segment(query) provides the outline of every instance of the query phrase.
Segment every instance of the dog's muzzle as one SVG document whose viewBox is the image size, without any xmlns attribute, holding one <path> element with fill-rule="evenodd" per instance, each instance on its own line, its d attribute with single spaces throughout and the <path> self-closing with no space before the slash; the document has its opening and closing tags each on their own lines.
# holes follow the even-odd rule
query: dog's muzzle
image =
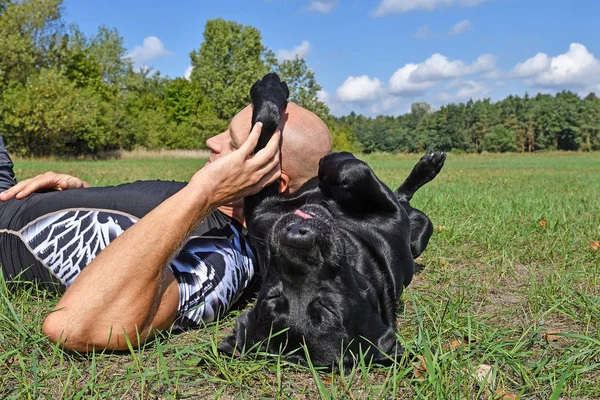
<svg viewBox="0 0 600 400">
<path fill-rule="evenodd" d="M 305 220 L 288 225 L 280 231 L 279 239 L 282 246 L 287 246 L 302 249 L 310 249 L 316 244 L 316 233 L 315 228 L 308 224 Z"/>
</svg>

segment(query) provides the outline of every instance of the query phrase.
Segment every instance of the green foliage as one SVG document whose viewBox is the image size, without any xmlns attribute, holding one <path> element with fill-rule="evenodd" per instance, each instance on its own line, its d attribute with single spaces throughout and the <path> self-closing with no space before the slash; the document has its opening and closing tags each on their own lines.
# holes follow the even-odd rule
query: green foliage
<svg viewBox="0 0 600 400">
<path fill-rule="evenodd" d="M 13 1 L 3 1 L 0 16 L 0 91 L 11 85 L 24 84 L 29 76 L 41 67 L 48 67 L 59 63 L 65 47 L 61 17 L 61 8 L 62 0 L 24 0 L 19 2 Z"/>
<path fill-rule="evenodd" d="M 361 145 L 353 131 L 345 126 L 341 126 L 337 124 L 330 125 L 330 130 L 332 137 L 332 145 L 333 151 L 339 152 L 344 151 L 357 153 L 362 151 Z"/>
<path fill-rule="evenodd" d="M 78 154 L 102 150 L 110 145 L 100 131 L 98 121 L 100 110 L 99 104 L 100 100 L 94 93 L 86 89 L 80 89 L 60 71 L 55 69 L 43 69 L 36 75 L 29 78 L 26 84 L 12 87 L 2 94 L 2 112 L 3 126 L 9 149 L 22 155 L 45 156 L 52 154 Z"/>
<path fill-rule="evenodd" d="M 260 31 L 256 28 L 221 19 L 207 20 L 204 32 L 204 41 L 199 50 L 192 51 L 190 55 L 193 68 L 191 75 L 191 80 L 197 83 L 204 94 L 215 106 L 218 118 L 229 120 L 243 108 L 250 103 L 249 89 L 252 84 L 270 70 L 273 65 L 272 53 L 263 46 Z"/>
<path fill-rule="evenodd" d="M 316 81 L 313 71 L 309 69 L 304 59 L 297 57 L 292 60 L 284 60 L 277 68 L 277 72 L 282 81 L 286 82 L 290 91 L 290 96 L 289 100 L 315 113 L 324 120 L 329 117 L 329 108 L 318 97 L 318 93 L 322 88 Z"/>
<path fill-rule="evenodd" d="M 483 147 L 485 151 L 492 152 L 513 152 L 517 151 L 517 147 L 515 143 L 515 136 L 513 132 L 503 125 L 496 125 L 490 129 L 483 142 Z"/>
</svg>

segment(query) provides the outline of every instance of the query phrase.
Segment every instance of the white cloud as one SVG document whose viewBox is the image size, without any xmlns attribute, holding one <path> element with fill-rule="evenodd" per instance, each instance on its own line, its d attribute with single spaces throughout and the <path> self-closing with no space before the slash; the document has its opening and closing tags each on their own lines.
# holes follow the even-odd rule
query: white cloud
<svg viewBox="0 0 600 400">
<path fill-rule="evenodd" d="M 404 114 L 410 111 L 410 107 L 411 101 L 400 97 L 391 95 L 384 91 L 379 95 L 370 101 L 358 102 L 343 102 L 334 100 L 328 105 L 333 115 L 340 116 L 347 115 L 353 111 L 359 114 L 373 117 L 379 115 L 392 115 L 396 116 Z"/>
<path fill-rule="evenodd" d="M 184 74 L 184 78 L 188 80 L 190 80 L 191 74 L 193 70 L 193 66 L 189 66 L 185 71 Z"/>
<path fill-rule="evenodd" d="M 551 63 L 551 59 L 546 54 L 542 53 L 537 53 L 536 55 L 530 58 L 524 62 L 517 64 L 511 71 L 510 76 L 518 78 L 524 78 L 533 76 L 538 74 L 546 70 L 550 67 Z"/>
<path fill-rule="evenodd" d="M 503 79 L 507 77 L 507 74 L 499 69 L 493 69 L 481 75 L 486 79 Z"/>
<path fill-rule="evenodd" d="M 318 90 L 316 94 L 318 100 L 324 102 L 322 103 L 328 104 L 330 98 L 328 93 L 324 90 Z"/>
<path fill-rule="evenodd" d="M 466 31 L 471 28 L 472 24 L 469 20 L 462 20 L 451 28 L 449 32 L 450 35 L 458 35 L 465 32 Z"/>
<path fill-rule="evenodd" d="M 405 112 L 404 107 L 417 100 L 424 100 L 434 104 L 442 105 L 451 102 L 461 102 L 492 97 L 506 90 L 506 86 L 516 84 L 524 90 L 527 86 L 541 93 L 552 93 L 565 89 L 574 91 L 583 96 L 590 92 L 600 92 L 600 58 L 591 53 L 583 44 L 573 42 L 563 54 L 553 54 L 538 53 L 506 70 L 502 70 L 497 67 L 495 57 L 489 54 L 482 55 L 472 62 L 456 59 L 451 59 L 437 52 L 421 62 L 406 64 L 397 69 L 386 84 L 384 79 L 365 75 L 349 77 L 336 91 L 337 96 L 331 96 L 330 103 L 331 110 L 338 116 L 353 110 L 372 116 L 382 114 L 398 115 Z"/>
<path fill-rule="evenodd" d="M 426 39 L 430 38 L 434 36 L 432 31 L 430 25 L 426 25 L 420 28 L 419 28 L 415 34 L 415 37 L 419 39 Z"/>
<path fill-rule="evenodd" d="M 372 115 L 398 115 L 406 113 L 406 109 L 405 100 L 397 96 L 389 95 L 384 95 L 368 106 L 367 111 Z"/>
<path fill-rule="evenodd" d="M 132 59 L 135 64 L 142 64 L 150 60 L 166 56 L 173 54 L 173 53 L 165 48 L 164 45 L 160 39 L 154 36 L 150 36 L 145 38 L 141 46 L 137 46 L 130 52 L 125 57 Z"/>
<path fill-rule="evenodd" d="M 307 8 L 310 11 L 321 13 L 328 13 L 332 11 L 336 8 L 337 4 L 337 0 L 311 0 L 310 3 Z"/>
<path fill-rule="evenodd" d="M 489 87 L 483 83 L 473 80 L 464 80 L 458 79 L 451 82 L 445 87 L 445 91 L 439 92 L 433 96 L 435 100 L 443 103 L 468 101 L 470 99 L 481 99 L 489 97 L 490 91 Z"/>
<path fill-rule="evenodd" d="M 337 98 L 343 102 L 362 102 L 372 100 L 374 99 L 384 91 L 384 85 L 379 79 L 370 77 L 366 75 L 363 75 L 358 77 L 350 76 L 345 81 L 336 91 Z"/>
<path fill-rule="evenodd" d="M 297 57 L 301 58 L 305 58 L 309 53 L 311 49 L 311 43 L 305 40 L 303 40 L 301 44 L 297 46 L 290 50 L 281 49 L 277 53 L 277 57 L 280 63 L 285 60 L 292 60 Z"/>
<path fill-rule="evenodd" d="M 431 81 L 436 81 L 455 78 L 473 74 L 492 70 L 495 66 L 495 58 L 489 54 L 485 54 L 477 58 L 475 62 L 469 65 L 460 60 L 448 60 L 448 58 L 438 53 L 435 53 L 423 63 L 418 65 L 418 68 L 412 73 L 410 78 L 416 82 Z"/>
<path fill-rule="evenodd" d="M 415 38 L 420 39 L 427 39 L 443 37 L 448 35 L 451 36 L 455 36 L 464 33 L 472 27 L 472 23 L 468 20 L 462 20 L 456 24 L 451 27 L 447 32 L 443 33 L 438 33 L 434 32 L 429 24 L 425 25 L 418 29 L 414 36 Z"/>
<path fill-rule="evenodd" d="M 392 76 L 389 81 L 390 90 L 394 93 L 408 95 L 416 95 L 424 93 L 428 89 L 434 86 L 436 82 L 416 82 L 411 79 L 412 74 L 420 67 L 416 64 L 406 64 L 406 65 L 398 69 Z"/>
<path fill-rule="evenodd" d="M 399 115 L 406 112 L 410 103 L 420 98 L 427 101 L 434 101 L 443 103 L 465 101 L 471 98 L 476 99 L 489 97 L 491 90 L 487 83 L 480 80 L 486 73 L 495 69 L 495 58 L 489 54 L 482 55 L 470 64 L 460 60 L 451 60 L 440 54 L 436 53 L 421 63 L 409 63 L 396 70 L 390 78 L 387 86 L 378 78 L 365 75 L 348 77 L 344 83 L 337 89 L 335 98 L 329 105 L 333 113 L 339 114 L 353 110 L 371 115 L 387 114 L 394 115 Z M 469 76 L 473 78 L 464 79 Z"/>
<path fill-rule="evenodd" d="M 438 53 L 435 53 L 425 61 L 419 64 L 407 64 L 396 71 L 390 79 L 389 85 L 392 92 L 396 94 L 401 94 L 414 95 L 423 93 L 440 81 L 462 77 L 474 74 L 493 70 L 495 67 L 495 58 L 489 54 L 485 54 L 479 57 L 471 64 L 466 64 L 461 60 L 448 60 L 448 58 Z"/>
<path fill-rule="evenodd" d="M 446 7 L 459 6 L 467 7 L 468 6 L 475 6 L 488 0 L 381 0 L 380 4 L 373 13 L 374 16 L 381 16 L 392 13 L 402 13 L 417 10 L 433 11 L 438 8 Z"/>
<path fill-rule="evenodd" d="M 526 78 L 525 83 L 530 86 L 544 87 L 549 88 L 590 88 L 600 83 L 600 61 L 593 54 L 589 52 L 585 46 L 579 43 L 572 43 L 567 52 L 554 57 L 550 57 L 543 53 L 539 53 L 522 63 L 517 64 L 511 71 L 511 76 L 518 78 Z"/>
</svg>

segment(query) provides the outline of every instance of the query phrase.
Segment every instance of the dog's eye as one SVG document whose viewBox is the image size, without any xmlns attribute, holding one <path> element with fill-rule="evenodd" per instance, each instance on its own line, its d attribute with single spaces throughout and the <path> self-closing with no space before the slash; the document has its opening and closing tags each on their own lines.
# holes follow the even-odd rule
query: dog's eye
<svg viewBox="0 0 600 400">
<path fill-rule="evenodd" d="M 318 299 L 311 303 L 307 310 L 309 317 L 314 324 L 321 327 L 326 326 L 334 326 L 336 321 L 338 320 L 338 315 L 335 308 L 331 302 L 322 299 Z"/>
<path fill-rule="evenodd" d="M 329 213 L 332 213 L 333 211 L 333 205 L 328 202 L 324 202 L 320 204 L 322 205 L 321 206 L 326 209 Z"/>
<path fill-rule="evenodd" d="M 317 302 L 321 309 L 326 311 L 330 313 L 335 315 L 336 313 L 335 309 L 328 301 L 320 300 Z"/>
<path fill-rule="evenodd" d="M 264 300 L 270 300 L 280 298 L 282 297 L 282 293 L 279 291 L 267 293 L 264 298 Z"/>
</svg>

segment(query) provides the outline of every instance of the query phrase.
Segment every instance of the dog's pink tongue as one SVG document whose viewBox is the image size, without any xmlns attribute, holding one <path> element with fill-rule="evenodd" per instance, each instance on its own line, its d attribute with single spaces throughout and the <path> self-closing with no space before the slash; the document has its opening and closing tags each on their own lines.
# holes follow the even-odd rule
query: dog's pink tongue
<svg viewBox="0 0 600 400">
<path fill-rule="evenodd" d="M 312 215 L 305 213 L 299 209 L 298 209 L 294 211 L 295 216 L 296 215 L 299 216 L 304 219 L 313 219 L 314 217 Z"/>
</svg>

